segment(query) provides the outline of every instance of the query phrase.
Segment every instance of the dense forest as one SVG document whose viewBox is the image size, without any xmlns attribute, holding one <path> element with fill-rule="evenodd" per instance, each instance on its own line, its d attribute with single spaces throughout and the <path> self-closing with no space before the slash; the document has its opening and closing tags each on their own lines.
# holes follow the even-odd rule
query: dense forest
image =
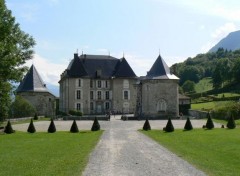
<svg viewBox="0 0 240 176">
<path fill-rule="evenodd" d="M 227 50 L 220 48 L 215 52 L 203 54 L 199 54 L 193 58 L 189 57 L 188 59 L 181 63 L 177 63 L 171 66 L 171 71 L 180 78 L 179 84 L 183 87 L 191 87 L 194 83 L 198 83 L 202 78 L 208 77 L 212 77 L 213 87 L 215 89 L 221 88 L 225 85 L 233 84 L 239 82 L 240 82 L 240 50 L 230 51 L 232 50 Z"/>
</svg>

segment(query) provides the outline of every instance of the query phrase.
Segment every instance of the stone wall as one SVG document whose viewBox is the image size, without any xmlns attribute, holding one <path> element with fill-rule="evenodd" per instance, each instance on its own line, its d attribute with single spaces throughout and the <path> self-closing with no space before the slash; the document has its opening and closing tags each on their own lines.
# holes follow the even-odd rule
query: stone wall
<svg viewBox="0 0 240 176">
<path fill-rule="evenodd" d="M 193 110 L 188 110 L 188 114 L 193 117 L 197 119 L 207 118 L 205 117 L 207 117 L 207 113 L 209 113 L 205 111 Z"/>
<path fill-rule="evenodd" d="M 178 91 L 178 87 L 177 80 L 143 80 L 142 83 L 142 112 L 144 116 L 154 117 L 161 116 L 165 119 L 166 116 L 177 117 L 179 112 L 179 108 Z"/>
<path fill-rule="evenodd" d="M 36 110 L 38 115 L 41 116 L 54 116 L 55 114 L 55 96 L 51 94 L 48 92 L 21 92 L 17 94 L 21 96 L 25 99 L 31 104 L 35 107 Z"/>
</svg>

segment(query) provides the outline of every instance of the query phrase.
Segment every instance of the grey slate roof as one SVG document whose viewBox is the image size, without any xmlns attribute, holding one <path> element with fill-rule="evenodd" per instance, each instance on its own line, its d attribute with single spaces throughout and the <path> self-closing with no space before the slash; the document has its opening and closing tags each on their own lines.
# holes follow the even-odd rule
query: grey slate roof
<svg viewBox="0 0 240 176">
<path fill-rule="evenodd" d="M 120 77 L 136 77 L 136 76 L 132 69 L 127 62 L 125 58 L 119 59 L 115 58 L 111 56 L 101 55 L 86 55 L 86 54 L 78 56 L 77 54 L 74 54 L 74 58 L 70 63 L 67 69 L 66 70 L 66 76 L 71 77 L 87 77 L 96 78 L 96 74 L 100 69 L 101 73 L 101 78 Z"/>
<path fill-rule="evenodd" d="M 44 84 L 44 83 L 36 69 L 34 65 L 32 65 L 22 81 L 18 87 L 16 91 L 17 92 L 48 92 L 50 93 L 48 89 L 46 88 L 46 84 Z"/>
<path fill-rule="evenodd" d="M 153 65 L 150 70 L 147 74 L 146 78 L 157 79 L 180 79 L 177 77 L 173 74 L 171 74 L 170 69 L 160 55 L 159 55 L 157 59 Z"/>
</svg>

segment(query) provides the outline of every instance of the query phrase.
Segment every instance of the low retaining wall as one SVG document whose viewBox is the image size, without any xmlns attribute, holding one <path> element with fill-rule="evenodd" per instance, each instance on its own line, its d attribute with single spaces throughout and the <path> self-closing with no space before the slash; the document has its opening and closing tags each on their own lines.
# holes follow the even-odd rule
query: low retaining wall
<svg viewBox="0 0 240 176">
<path fill-rule="evenodd" d="M 63 116 L 62 119 L 65 120 L 75 120 L 73 119 L 78 120 L 94 120 L 96 116 L 98 120 L 109 120 L 109 118 L 108 117 L 104 115 L 104 116 L 89 115 L 87 116 Z"/>
<path fill-rule="evenodd" d="M 188 110 L 189 115 L 197 119 L 202 119 L 207 117 L 208 112 L 204 111 L 194 110 Z"/>
</svg>

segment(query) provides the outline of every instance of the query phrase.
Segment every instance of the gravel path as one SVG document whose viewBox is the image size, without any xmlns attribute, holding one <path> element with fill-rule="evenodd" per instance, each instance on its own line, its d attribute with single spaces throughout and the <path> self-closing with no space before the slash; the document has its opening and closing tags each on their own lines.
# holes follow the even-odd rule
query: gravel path
<svg viewBox="0 0 240 176">
<path fill-rule="evenodd" d="M 144 121 L 121 121 L 117 115 L 116 118 L 112 118 L 111 121 L 100 121 L 101 129 L 105 130 L 99 142 L 90 157 L 89 162 L 83 174 L 85 176 L 162 176 L 160 175 L 168 176 L 196 176 L 205 175 L 204 173 L 196 169 L 188 163 L 166 149 L 146 136 L 136 130 L 143 128 Z M 55 121 L 57 131 L 69 131 L 72 121 Z M 161 129 L 166 126 L 167 120 L 156 120 L 152 121 L 150 120 L 151 129 Z M 47 131 L 50 122 L 42 121 L 33 123 L 37 131 Z M 80 130 L 90 130 L 92 125 L 93 121 L 76 121 Z M 192 124 L 194 128 L 201 128 L 203 124 L 206 124 L 206 120 L 191 120 Z M 175 128 L 183 128 L 186 120 L 172 120 L 173 124 Z M 13 125 L 13 129 L 20 131 L 26 131 L 29 124 L 21 124 L 17 125 Z M 220 124 L 215 124 L 216 127 L 220 127 Z"/>
<path fill-rule="evenodd" d="M 196 176 L 205 175 L 204 173 L 196 169 L 185 161 L 178 157 L 174 154 L 168 151 L 168 150 L 149 138 L 136 130 L 136 126 L 138 129 L 142 128 L 143 120 L 140 127 L 138 122 L 126 122 L 122 121 L 112 120 L 108 125 L 108 126 L 96 148 L 91 155 L 89 162 L 83 174 L 85 176 L 156 176 Z M 164 124 L 162 127 L 165 126 L 167 121 L 150 121 L 150 124 L 154 129 L 157 124 L 159 129 L 159 123 Z M 179 121 L 173 121 L 176 127 L 183 128 L 182 123 L 185 124 L 185 120 L 183 121 L 177 120 Z M 198 121 L 194 121 L 195 126 L 201 127 L 206 122 L 200 120 Z"/>
</svg>

